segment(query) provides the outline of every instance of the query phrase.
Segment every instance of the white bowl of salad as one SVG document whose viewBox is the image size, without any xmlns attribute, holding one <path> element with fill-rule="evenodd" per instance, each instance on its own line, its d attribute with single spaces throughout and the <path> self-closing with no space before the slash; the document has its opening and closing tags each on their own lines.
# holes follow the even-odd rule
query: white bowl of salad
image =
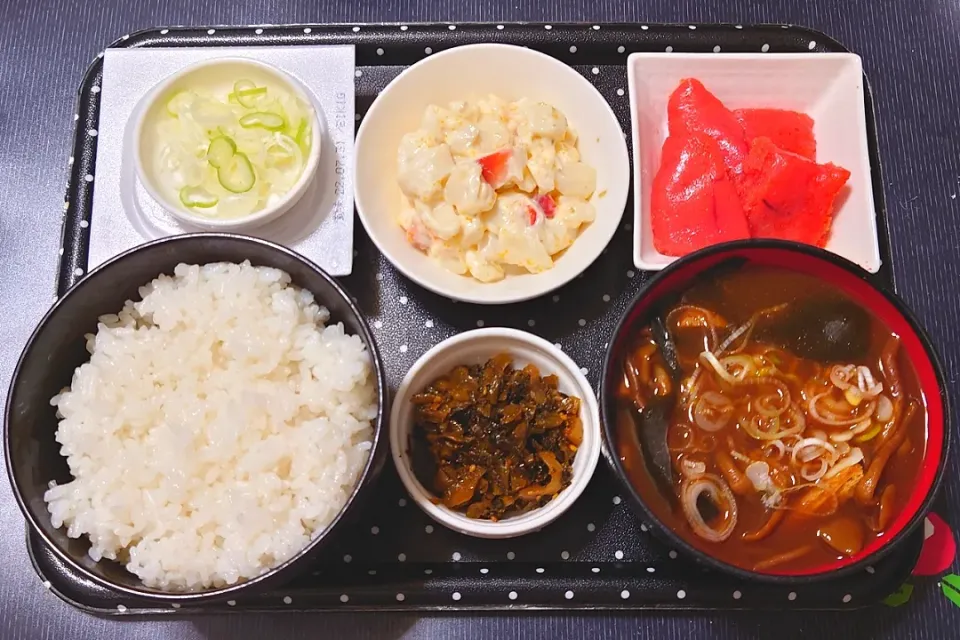
<svg viewBox="0 0 960 640">
<path fill-rule="evenodd" d="M 459 46 L 428 57 L 405 70 L 378 95 L 363 119 L 356 141 L 356 205 L 362 224 L 379 249 L 395 267 L 419 285 L 449 298 L 483 304 L 509 303 L 534 298 L 559 287 L 583 272 L 602 252 L 620 225 L 629 192 L 629 162 L 624 132 L 610 106 L 589 80 L 572 68 L 547 55 L 523 47 L 495 44 Z"/>
<path fill-rule="evenodd" d="M 222 231 L 252 229 L 282 215 L 295 205 L 312 182 L 319 161 L 324 124 L 316 101 L 298 80 L 273 66 L 251 59 L 237 57 L 208 60 L 182 69 L 158 85 L 146 99 L 136 124 L 136 167 L 138 178 L 150 196 L 186 226 Z"/>
</svg>

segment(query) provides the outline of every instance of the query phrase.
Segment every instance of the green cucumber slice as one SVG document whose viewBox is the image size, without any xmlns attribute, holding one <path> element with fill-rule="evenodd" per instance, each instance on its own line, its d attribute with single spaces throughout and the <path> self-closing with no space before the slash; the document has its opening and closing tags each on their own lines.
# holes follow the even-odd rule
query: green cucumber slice
<svg viewBox="0 0 960 640">
<path fill-rule="evenodd" d="M 193 187 L 187 186 L 180 189 L 179 196 L 181 203 L 190 208 L 210 208 L 214 206 L 219 202 L 219 198 L 202 187 Z"/>
<path fill-rule="evenodd" d="M 247 156 L 243 153 L 236 153 L 228 159 L 226 163 L 217 169 L 218 182 L 227 190 L 234 193 L 244 193 L 252 189 L 256 181 L 256 176 L 252 166 Z"/>
<path fill-rule="evenodd" d="M 219 168 L 228 162 L 231 157 L 236 153 L 237 149 L 235 142 L 230 137 L 221 135 L 210 141 L 207 152 L 207 159 L 211 166 L 215 168 Z"/>
<path fill-rule="evenodd" d="M 240 118 L 239 122 L 242 127 L 247 128 L 260 127 L 272 131 L 281 131 L 286 125 L 285 119 L 274 113 L 258 111 L 246 115 Z"/>
</svg>

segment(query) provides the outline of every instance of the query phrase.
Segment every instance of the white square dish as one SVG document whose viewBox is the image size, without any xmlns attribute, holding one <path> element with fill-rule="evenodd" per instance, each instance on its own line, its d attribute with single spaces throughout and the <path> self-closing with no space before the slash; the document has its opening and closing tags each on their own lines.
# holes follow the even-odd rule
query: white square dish
<svg viewBox="0 0 960 640">
<path fill-rule="evenodd" d="M 831 233 L 825 248 L 854 262 L 871 273 L 877 273 L 881 264 L 868 149 L 862 65 L 859 55 L 845 53 L 799 54 L 717 54 L 635 53 L 628 56 L 627 67 L 631 112 L 634 169 L 634 263 L 639 269 L 660 270 L 677 258 L 660 254 L 653 246 L 650 215 L 651 186 L 660 164 L 661 148 L 668 134 L 667 105 L 669 97 L 683 78 L 697 78 L 730 109 L 753 108 L 774 108 L 800 111 L 812 117 L 817 145 L 817 163 L 831 162 L 850 170 L 851 177 L 837 198 Z"/>
</svg>

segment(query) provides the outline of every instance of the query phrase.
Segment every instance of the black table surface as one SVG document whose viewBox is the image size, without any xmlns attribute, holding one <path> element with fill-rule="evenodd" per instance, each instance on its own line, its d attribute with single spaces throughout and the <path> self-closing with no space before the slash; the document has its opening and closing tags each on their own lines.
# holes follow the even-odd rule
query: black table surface
<svg viewBox="0 0 960 640">
<path fill-rule="evenodd" d="M 6 390 L 17 356 L 30 332 L 52 300 L 76 88 L 88 64 L 110 41 L 138 29 L 162 25 L 483 21 L 685 22 L 792 23 L 823 30 L 861 55 L 874 91 L 898 288 L 926 325 L 942 354 L 949 383 L 955 390 L 960 369 L 960 300 L 954 290 L 960 278 L 960 199 L 960 73 L 960 4 L 955 0 L 649 0 L 642 2 L 572 0 L 552 3 L 521 0 L 457 3 L 438 0 L 98 0 L 3 0 L 0 4 L 0 167 L 0 389 Z M 574 639 L 677 638 L 909 638 L 917 640 L 960 637 L 960 610 L 939 593 L 935 579 L 918 579 L 912 601 L 900 608 L 877 607 L 850 613 L 647 613 L 582 615 L 514 613 L 467 615 L 342 614 L 332 615 L 234 615 L 183 620 L 105 620 L 77 612 L 46 591 L 28 563 L 24 541 L 24 524 L 6 482 L 0 486 L 0 631 L 3 640 L 40 639 L 346 638 L 489 638 L 514 637 Z M 956 531 L 960 523 L 960 466 L 953 455 L 938 511 Z"/>
</svg>

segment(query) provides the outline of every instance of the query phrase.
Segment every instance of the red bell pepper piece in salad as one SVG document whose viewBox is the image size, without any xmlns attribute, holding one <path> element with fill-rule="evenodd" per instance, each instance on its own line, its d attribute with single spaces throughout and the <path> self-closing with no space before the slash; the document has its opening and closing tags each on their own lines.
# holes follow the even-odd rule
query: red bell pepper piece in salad
<svg viewBox="0 0 960 640">
<path fill-rule="evenodd" d="M 503 149 L 478 159 L 477 161 L 481 167 L 481 176 L 485 182 L 497 188 L 506 180 L 508 167 L 507 165 L 513 153 L 512 149 Z"/>
<path fill-rule="evenodd" d="M 551 194 L 541 194 L 534 197 L 534 200 L 543 212 L 545 217 L 550 220 L 554 217 L 556 210 L 556 203 Z"/>
</svg>

